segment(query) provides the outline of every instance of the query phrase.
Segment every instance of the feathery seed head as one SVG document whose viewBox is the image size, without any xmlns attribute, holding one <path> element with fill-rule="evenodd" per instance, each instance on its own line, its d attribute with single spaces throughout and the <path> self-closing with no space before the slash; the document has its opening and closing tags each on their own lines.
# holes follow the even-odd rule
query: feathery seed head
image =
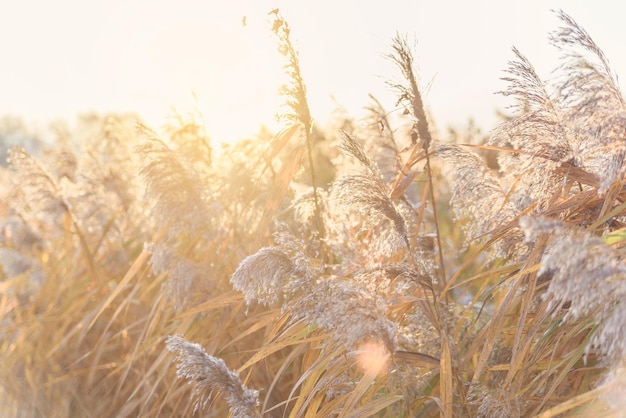
<svg viewBox="0 0 626 418">
<path fill-rule="evenodd" d="M 223 360 L 207 354 L 203 347 L 198 344 L 188 342 L 179 336 L 170 336 L 165 339 L 168 351 L 176 353 L 177 363 L 177 377 L 197 382 L 193 393 L 193 397 L 199 397 L 195 405 L 194 412 L 201 408 L 205 408 L 210 398 L 210 391 L 219 391 L 227 395 L 227 399 L 233 418 L 246 418 L 261 417 L 258 409 L 258 391 L 250 389 L 243 385 L 238 374 L 228 368 Z M 208 389 L 209 393 L 205 393 Z"/>
</svg>

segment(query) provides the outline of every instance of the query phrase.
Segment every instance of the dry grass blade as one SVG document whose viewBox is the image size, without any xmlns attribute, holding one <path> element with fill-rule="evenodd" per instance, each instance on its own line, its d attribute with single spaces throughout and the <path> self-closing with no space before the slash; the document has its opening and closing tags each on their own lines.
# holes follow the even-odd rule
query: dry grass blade
<svg viewBox="0 0 626 418">
<path fill-rule="evenodd" d="M 287 192 L 290 184 L 300 167 L 305 148 L 300 146 L 292 150 L 289 156 L 283 163 L 277 175 L 269 197 L 266 202 L 261 219 L 254 234 L 257 238 L 257 244 L 263 239 L 271 222 L 281 203 L 283 198 Z"/>
<path fill-rule="evenodd" d="M 415 367 L 428 368 L 440 368 L 441 360 L 435 357 L 426 354 L 415 352 L 408 352 L 400 350 L 393 353 L 393 360 L 401 364 L 407 364 L 411 365 Z"/>
<path fill-rule="evenodd" d="M 498 309 L 491 318 L 489 325 L 477 337 L 475 341 L 475 345 L 479 345 L 483 344 L 478 361 L 474 368 L 473 376 L 471 380 L 472 385 L 477 385 L 481 380 L 482 374 L 485 370 L 488 361 L 493 351 L 506 316 L 509 312 L 510 306 L 514 301 L 515 297 L 516 288 L 511 288 L 507 293 L 503 301 L 499 304 Z"/>
<path fill-rule="evenodd" d="M 365 374 L 359 381 L 357 385 L 351 393 L 347 400 L 345 406 L 341 410 L 337 418 L 344 418 L 354 416 L 353 413 L 355 410 L 358 403 L 365 394 L 370 388 L 371 384 L 375 381 L 376 375 L 372 374 Z"/>
<path fill-rule="evenodd" d="M 351 418 L 355 418 L 373 416 L 383 411 L 388 407 L 402 400 L 404 396 L 398 395 L 388 395 L 379 398 L 373 401 L 369 402 L 362 406 L 355 408 L 347 417 Z"/>
<path fill-rule="evenodd" d="M 145 267 L 150 255 L 148 251 L 144 250 L 140 254 L 115 288 L 103 303 L 87 327 L 88 330 L 92 328 L 98 319 L 111 304 L 120 294 L 141 269 Z M 155 237 L 157 241 L 162 238 L 166 231 L 163 230 Z"/>
<path fill-rule="evenodd" d="M 291 413 L 291 417 L 300 417 L 317 416 L 318 409 L 312 407 L 317 404 L 321 404 L 326 397 L 325 390 L 329 384 L 328 382 L 337 378 L 347 370 L 346 365 L 340 368 L 334 367 L 329 367 L 335 357 L 341 354 L 341 350 L 335 350 L 327 353 L 319 353 L 313 364 L 303 370 L 302 374 L 295 384 L 289 395 L 289 400 L 295 400 L 294 406 Z M 295 394 L 297 389 L 299 389 L 299 394 L 296 398 Z"/>
<path fill-rule="evenodd" d="M 271 150 L 269 154 L 265 156 L 266 162 L 267 163 L 266 167 L 270 165 L 271 163 L 290 142 L 293 142 L 294 137 L 300 136 L 298 134 L 303 127 L 301 123 L 296 123 L 285 129 L 276 134 L 271 144 Z"/>
</svg>

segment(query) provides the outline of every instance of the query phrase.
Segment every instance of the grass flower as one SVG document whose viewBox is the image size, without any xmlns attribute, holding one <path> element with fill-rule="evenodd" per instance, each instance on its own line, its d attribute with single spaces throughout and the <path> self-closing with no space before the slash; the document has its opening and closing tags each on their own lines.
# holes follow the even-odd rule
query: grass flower
<svg viewBox="0 0 626 418">
<path fill-rule="evenodd" d="M 259 404 L 258 397 L 258 391 L 252 390 L 243 385 L 238 374 L 228 368 L 223 360 L 207 354 L 205 350 L 198 344 L 188 342 L 179 336 L 171 336 L 166 338 L 166 344 L 169 351 L 177 353 L 177 377 L 192 380 L 197 384 L 193 394 L 199 398 L 194 409 L 205 408 L 209 400 L 209 395 L 203 391 L 219 391 L 226 395 L 233 418 L 249 418 L 261 416 L 257 409 Z"/>
</svg>

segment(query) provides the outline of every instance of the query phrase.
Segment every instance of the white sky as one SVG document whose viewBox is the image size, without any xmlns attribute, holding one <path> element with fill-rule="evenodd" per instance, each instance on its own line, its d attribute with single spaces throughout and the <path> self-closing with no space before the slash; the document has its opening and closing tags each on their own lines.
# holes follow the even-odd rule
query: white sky
<svg viewBox="0 0 626 418">
<path fill-rule="evenodd" d="M 616 1 L 530 0 L 515 2 L 495 0 L 473 1 L 393 0 L 374 2 L 351 0 L 300 0 L 278 1 L 250 0 L 183 0 L 175 1 L 121 0 L 95 1 L 81 0 L 0 1 L 0 114 L 22 115 L 27 122 L 43 125 L 56 118 L 73 119 L 79 111 L 135 111 L 157 128 L 173 106 L 183 112 L 193 109 L 192 91 L 196 93 L 209 132 L 215 139 L 224 140 L 254 132 L 260 123 L 272 124 L 279 100 L 275 95 L 280 78 L 280 57 L 275 50 L 267 13 L 277 6 L 292 28 L 292 37 L 298 47 L 313 116 L 323 123 L 334 106 L 331 96 L 355 115 L 367 101 L 367 93 L 374 93 L 391 111 L 396 99 L 384 83 L 392 76 L 390 63 L 381 56 L 388 52 L 391 39 L 397 30 L 417 39 L 416 59 L 427 105 L 439 127 L 463 126 L 471 116 L 486 130 L 494 125 L 496 108 L 502 109 L 510 100 L 493 93 L 506 87 L 501 78 L 514 45 L 529 58 L 543 78 L 549 77 L 559 54 L 547 41 L 547 33 L 560 25 L 551 9 L 563 9 L 587 30 L 604 51 L 618 74 L 626 72 L 626 25 L 622 24 L 626 3 Z"/>
</svg>

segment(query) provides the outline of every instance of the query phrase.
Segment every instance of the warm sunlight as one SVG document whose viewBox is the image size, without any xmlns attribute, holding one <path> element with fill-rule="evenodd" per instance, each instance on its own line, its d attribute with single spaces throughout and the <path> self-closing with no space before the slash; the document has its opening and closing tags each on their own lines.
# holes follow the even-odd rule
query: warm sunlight
<svg viewBox="0 0 626 418">
<path fill-rule="evenodd" d="M 143 31 L 137 30 L 143 35 L 142 43 L 135 46 L 129 55 L 138 57 L 134 67 L 129 68 L 131 77 L 137 80 L 137 87 L 133 93 L 137 99 L 146 101 L 146 107 L 152 106 L 150 117 L 157 119 L 168 111 L 163 105 L 171 105 L 181 112 L 188 111 L 197 106 L 203 116 L 210 134 L 220 141 L 228 141 L 244 135 L 253 135 L 262 123 L 272 123 L 278 104 L 277 90 L 282 79 L 280 61 L 276 53 L 265 21 L 253 24 L 219 19 L 190 16 L 186 18 L 164 20 Z M 240 21 L 244 20 L 244 15 L 235 17 Z M 147 68 L 154 70 L 146 74 Z"/>
<path fill-rule="evenodd" d="M 4 418 L 69 417 L 189 417 L 194 415 L 241 418 L 298 417 L 501 417 L 614 416 L 624 410 L 626 351 L 626 100 L 618 76 L 626 71 L 624 6 L 607 1 L 393 0 L 360 3 L 355 0 L 180 0 L 172 3 L 141 0 L 27 0 L 6 2 L 0 14 L 0 415 Z"/>
<path fill-rule="evenodd" d="M 53 5 L 46 3 L 38 4 L 39 14 L 32 16 L 28 2 L 14 4 L 13 12 L 0 17 L 2 41 L 13 40 L 3 52 L 11 64 L 0 69 L 0 88 L 4 98 L 0 113 L 18 115 L 43 124 L 58 118 L 70 121 L 80 112 L 135 112 L 151 126 L 160 127 L 174 108 L 182 114 L 197 109 L 202 113 L 210 135 L 218 140 L 225 141 L 254 134 L 261 124 L 272 126 L 279 102 L 277 92 L 282 79 L 281 64 L 270 29 L 269 7 L 247 6 L 241 0 L 226 7 L 189 1 L 173 4 L 146 2 L 112 2 L 90 7 L 73 0 L 64 0 Z M 23 25 L 27 17 L 30 21 L 29 30 Z"/>
<path fill-rule="evenodd" d="M 210 135 L 219 141 L 227 141 L 254 134 L 262 123 L 272 124 L 278 103 L 277 90 L 282 79 L 280 63 L 264 15 L 249 18 L 235 7 L 229 10 L 215 9 L 207 6 L 196 11 L 180 10 L 177 5 L 170 8 L 157 6 L 142 19 L 119 28 L 118 37 L 122 62 L 112 62 L 108 70 L 116 75 L 109 80 L 115 85 L 117 79 L 129 81 L 128 99 L 137 104 L 141 116 L 147 118 L 149 123 L 159 126 L 171 112 L 171 107 L 182 113 L 197 109 L 202 113 Z"/>
<path fill-rule="evenodd" d="M 236 0 L 228 3 L 187 0 L 175 3 L 158 3 L 141 0 L 87 3 L 74 0 L 62 0 L 54 3 L 32 0 L 12 3 L 0 17 L 0 37 L 5 65 L 0 69 L 1 114 L 19 115 L 42 126 L 57 118 L 72 119 L 80 112 L 136 112 L 152 126 L 159 127 L 173 107 L 183 113 L 197 108 L 203 113 L 211 137 L 224 141 L 254 134 L 260 124 L 272 124 L 280 101 L 275 92 L 282 79 L 268 12 L 277 6 L 293 28 L 293 39 L 299 51 L 313 117 L 323 125 L 331 111 L 340 104 L 354 114 L 368 101 L 367 94 L 371 92 L 386 103 L 394 100 L 385 83 L 392 73 L 383 56 L 396 30 L 414 36 L 418 40 L 417 57 L 421 83 L 425 86 L 429 109 L 441 129 L 450 124 L 463 127 L 471 116 L 482 127 L 492 126 L 496 112 L 511 102 L 493 93 L 505 87 L 499 79 L 511 56 L 513 44 L 530 57 L 542 75 L 548 77 L 558 53 L 546 43 L 547 31 L 556 24 L 550 9 L 565 8 L 577 17 L 604 47 L 615 68 L 624 69 L 621 48 L 626 38 L 616 12 L 605 14 L 606 7 L 566 1 L 529 1 L 512 9 L 493 0 L 469 4 L 464 2 L 419 2 L 393 1 L 384 5 L 322 1 L 311 3 L 282 1 L 266 2 Z"/>
</svg>

